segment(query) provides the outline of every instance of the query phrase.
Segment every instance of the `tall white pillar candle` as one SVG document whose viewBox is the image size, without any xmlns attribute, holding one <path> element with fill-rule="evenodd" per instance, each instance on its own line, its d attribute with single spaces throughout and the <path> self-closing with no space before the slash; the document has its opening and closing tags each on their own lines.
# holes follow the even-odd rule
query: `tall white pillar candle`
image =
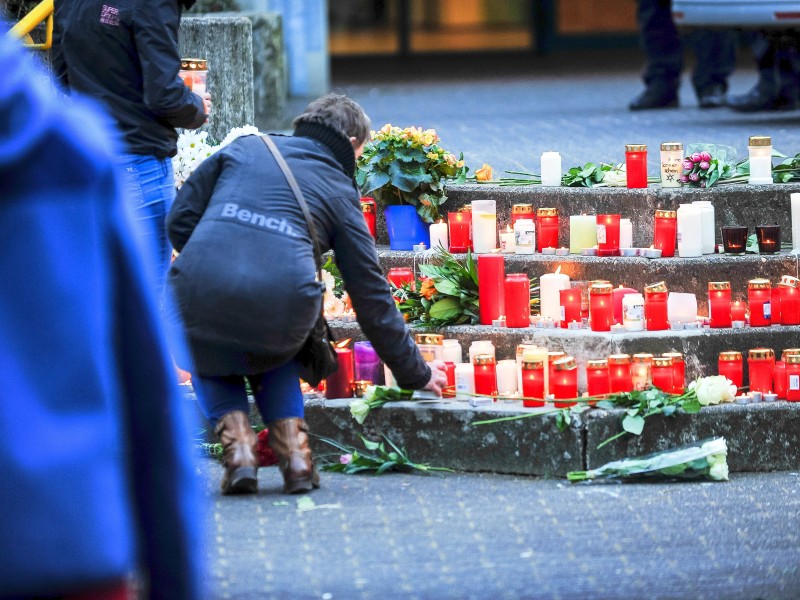
<svg viewBox="0 0 800 600">
<path fill-rule="evenodd" d="M 633 240 L 632 221 L 629 219 L 620 219 L 620 229 L 619 248 L 633 248 Z"/>
<path fill-rule="evenodd" d="M 545 274 L 540 277 L 540 313 L 542 317 L 549 318 L 559 322 L 560 319 L 560 290 L 570 288 L 570 279 L 566 274 L 560 273 L 560 266 L 555 273 L 551 273 Z"/>
<path fill-rule="evenodd" d="M 474 370 L 474 366 L 470 363 L 460 363 L 455 366 L 455 379 L 456 397 L 465 400 L 469 399 L 470 395 L 475 393 Z"/>
<path fill-rule="evenodd" d="M 499 395 L 513 395 L 518 391 L 517 380 L 517 371 L 516 360 L 507 359 L 498 361 L 496 365 L 497 389 Z"/>
<path fill-rule="evenodd" d="M 570 217 L 570 253 L 575 254 L 581 254 L 581 250 L 585 248 L 594 248 L 597 244 L 597 228 L 595 215 L 574 215 Z"/>
<path fill-rule="evenodd" d="M 678 209 L 677 214 L 677 231 L 678 253 L 679 257 L 698 257 L 703 255 L 703 242 L 702 211 L 700 207 L 692 204 L 681 204 Z"/>
<path fill-rule="evenodd" d="M 463 358 L 462 347 L 459 341 L 455 339 L 443 339 L 443 360 L 446 362 L 450 362 L 458 364 L 463 362 Z"/>
<path fill-rule="evenodd" d="M 713 204 L 709 201 L 695 201 L 691 204 L 701 207 L 702 237 L 702 254 L 713 254 L 715 249 L 715 213 Z"/>
<path fill-rule="evenodd" d="M 544 152 L 541 157 L 541 174 L 542 186 L 556 187 L 561 186 L 562 170 L 562 163 L 560 154 L 557 152 Z"/>
<path fill-rule="evenodd" d="M 772 171 L 772 149 L 771 138 L 768 136 L 750 136 L 748 146 L 750 171 L 748 182 L 751 185 L 773 184 Z"/>
<path fill-rule="evenodd" d="M 800 252 L 800 193 L 793 193 L 790 195 L 791 211 L 792 235 L 792 246 L 794 251 Z"/>
<path fill-rule="evenodd" d="M 430 248 L 435 249 L 440 246 L 447 250 L 449 246 L 448 241 L 448 227 L 447 223 L 442 221 L 430 225 Z"/>
<path fill-rule="evenodd" d="M 694 293 L 685 293 L 669 292 L 667 302 L 668 321 L 686 323 L 695 322 L 697 315 L 697 300 Z"/>
<path fill-rule="evenodd" d="M 473 249 L 476 254 L 485 253 L 489 253 L 497 248 L 497 233 L 496 202 L 493 200 L 476 200 L 472 202 L 472 223 Z"/>
</svg>

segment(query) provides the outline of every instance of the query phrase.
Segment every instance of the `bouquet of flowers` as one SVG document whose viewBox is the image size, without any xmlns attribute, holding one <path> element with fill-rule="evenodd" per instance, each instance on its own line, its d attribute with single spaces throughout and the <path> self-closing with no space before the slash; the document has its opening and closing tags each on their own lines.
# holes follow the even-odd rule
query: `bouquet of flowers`
<svg viewBox="0 0 800 600">
<path fill-rule="evenodd" d="M 569 482 L 589 481 L 597 479 L 629 481 L 627 482 L 679 479 L 700 479 L 705 478 L 715 481 L 728 481 L 729 472 L 727 461 L 727 446 L 724 438 L 711 438 L 689 445 L 641 457 L 629 458 L 608 463 L 599 468 L 586 471 L 574 471 L 567 474 Z"/>
<path fill-rule="evenodd" d="M 465 165 L 462 154 L 457 158 L 439 145 L 439 137 L 433 129 L 423 130 L 414 126 L 403 129 L 388 124 L 372 134 L 358 163 L 356 181 L 363 193 L 372 195 L 381 205 L 404 204 L 415 206 L 421 218 L 429 224 L 441 219 L 440 206 L 446 201 L 445 186 L 446 181 L 464 183 L 468 169 Z"/>
<path fill-rule="evenodd" d="M 172 160 L 173 171 L 176 187 L 180 188 L 186 180 L 199 165 L 204 160 L 239 137 L 246 135 L 259 134 L 258 130 L 255 126 L 246 125 L 242 127 L 233 128 L 226 136 L 221 143 L 217 143 L 208 137 L 208 131 L 185 130 L 179 135 L 177 143 L 177 154 Z"/>
<path fill-rule="evenodd" d="M 326 288 L 323 298 L 323 308 L 324 316 L 329 319 L 336 319 L 342 316 L 346 309 L 350 308 L 351 301 L 348 294 L 344 289 L 343 281 L 338 267 L 334 261 L 332 256 L 329 256 L 322 268 L 322 280 Z"/>
</svg>

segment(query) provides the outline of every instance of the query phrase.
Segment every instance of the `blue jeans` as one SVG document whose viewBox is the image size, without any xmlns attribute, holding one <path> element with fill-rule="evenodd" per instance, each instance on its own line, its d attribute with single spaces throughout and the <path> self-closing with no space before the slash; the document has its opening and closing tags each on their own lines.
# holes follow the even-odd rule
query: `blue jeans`
<svg viewBox="0 0 800 600">
<path fill-rule="evenodd" d="M 128 206 L 135 221 L 136 232 L 148 271 L 148 278 L 152 281 L 157 297 L 161 299 L 166 273 L 170 265 L 171 248 L 166 235 L 165 220 L 174 200 L 176 192 L 171 158 L 160 159 L 153 156 L 127 154 L 115 157 L 126 186 Z"/>
<path fill-rule="evenodd" d="M 243 411 L 249 414 L 249 408 L 245 385 L 245 379 L 249 382 L 260 414 L 265 425 L 274 420 L 295 417 L 304 418 L 303 396 L 300 389 L 298 367 L 293 360 L 285 365 L 261 374 L 244 376 L 237 375 L 212 377 L 192 375 L 192 383 L 197 394 L 199 405 L 204 415 L 214 429 L 219 420 L 227 413 L 233 411 Z"/>
</svg>

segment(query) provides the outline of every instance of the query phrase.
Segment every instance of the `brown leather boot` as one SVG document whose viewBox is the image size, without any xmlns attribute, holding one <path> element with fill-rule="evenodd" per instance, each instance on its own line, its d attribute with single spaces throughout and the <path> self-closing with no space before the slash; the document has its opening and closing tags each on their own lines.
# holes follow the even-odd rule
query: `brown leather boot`
<svg viewBox="0 0 800 600">
<path fill-rule="evenodd" d="M 217 425 L 215 431 L 223 448 L 223 464 L 225 471 L 220 486 L 223 494 L 244 494 L 257 492 L 257 474 L 258 462 L 255 451 L 257 438 L 250 425 L 248 415 L 243 411 L 233 411 L 224 415 Z"/>
<path fill-rule="evenodd" d="M 270 422 L 268 426 L 269 434 L 269 444 L 278 458 L 278 464 L 284 479 L 284 492 L 290 494 L 307 492 L 319 487 L 319 476 L 313 463 L 311 450 L 308 444 L 308 428 L 303 418 L 287 418 Z"/>
</svg>

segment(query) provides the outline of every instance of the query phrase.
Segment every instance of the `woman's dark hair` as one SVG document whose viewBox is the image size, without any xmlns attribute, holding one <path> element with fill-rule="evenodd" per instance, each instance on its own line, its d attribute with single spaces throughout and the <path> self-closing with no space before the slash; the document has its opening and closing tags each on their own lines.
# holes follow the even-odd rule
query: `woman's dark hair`
<svg viewBox="0 0 800 600">
<path fill-rule="evenodd" d="M 341 133 L 347 138 L 355 137 L 359 145 L 368 140 L 370 131 L 370 120 L 361 107 L 354 101 L 343 95 L 331 93 L 321 97 L 310 103 L 302 114 L 295 118 L 292 124 L 295 128 L 302 123 L 315 123 L 327 126 Z"/>
</svg>

